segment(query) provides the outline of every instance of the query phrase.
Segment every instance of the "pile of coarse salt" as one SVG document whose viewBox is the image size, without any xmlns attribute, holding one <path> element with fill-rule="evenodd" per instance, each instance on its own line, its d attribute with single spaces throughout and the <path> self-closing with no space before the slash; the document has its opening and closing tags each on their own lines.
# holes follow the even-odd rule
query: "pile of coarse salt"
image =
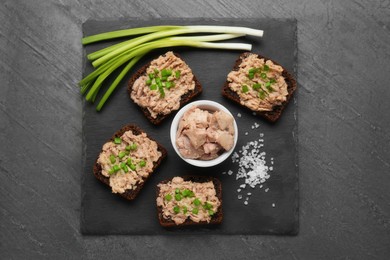
<svg viewBox="0 0 390 260">
<path fill-rule="evenodd" d="M 245 196 L 241 192 L 247 187 L 254 189 L 257 185 L 261 189 L 266 180 L 270 178 L 270 174 L 273 170 L 273 166 L 268 166 L 266 162 L 266 153 L 263 149 L 264 145 L 264 134 L 260 132 L 260 138 L 257 140 L 249 142 L 243 146 L 238 152 L 234 152 L 231 158 L 233 163 L 238 163 L 238 171 L 236 174 L 236 180 L 244 179 L 244 183 L 240 184 L 237 190 L 238 194 L 238 199 L 241 200 L 245 197 L 244 202 L 245 205 L 248 205 L 249 199 L 252 194 L 251 192 L 247 192 Z M 255 123 L 250 127 L 254 129 L 259 127 L 259 123 Z M 273 158 L 271 158 L 270 163 L 273 165 L 274 163 Z M 228 175 L 232 175 L 232 171 L 228 170 Z M 269 188 L 266 188 L 264 192 L 268 192 Z M 226 172 L 221 173 L 226 175 Z"/>
</svg>

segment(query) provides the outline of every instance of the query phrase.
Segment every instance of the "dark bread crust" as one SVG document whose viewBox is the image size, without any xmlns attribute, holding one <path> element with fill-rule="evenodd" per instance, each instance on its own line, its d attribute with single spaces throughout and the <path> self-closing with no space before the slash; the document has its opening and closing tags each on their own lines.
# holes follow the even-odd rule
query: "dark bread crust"
<svg viewBox="0 0 390 260">
<path fill-rule="evenodd" d="M 153 167 L 153 171 L 147 177 L 143 177 L 143 182 L 137 184 L 137 188 L 134 190 L 127 190 L 123 193 L 115 193 L 126 199 L 131 200 L 135 199 L 138 194 L 143 187 L 145 183 L 155 171 L 157 167 L 161 164 L 162 160 L 167 156 L 167 152 L 165 148 L 160 144 L 148 135 L 147 137 L 151 140 L 155 141 L 157 143 L 158 149 L 162 154 L 158 161 L 154 163 Z M 114 134 L 107 142 L 113 141 L 115 137 L 120 137 L 126 132 L 130 130 L 134 135 L 138 135 L 144 132 L 142 129 L 135 125 L 128 124 L 126 125 L 116 132 Z M 101 166 L 98 162 L 98 160 L 96 160 L 93 170 L 95 177 L 103 183 L 110 187 L 109 182 L 109 178 L 103 175 Z"/>
<path fill-rule="evenodd" d="M 260 59 L 264 59 L 265 61 L 270 60 L 275 64 L 281 66 L 283 69 L 282 76 L 284 77 L 287 84 L 287 88 L 288 94 L 285 101 L 280 106 L 274 106 L 273 111 L 261 111 L 263 112 L 256 111 L 252 111 L 273 123 L 277 121 L 280 117 L 283 111 L 289 102 L 291 98 L 297 87 L 296 81 L 290 73 L 282 66 L 276 62 L 270 59 L 258 54 L 256 54 Z M 226 81 L 223 87 L 222 91 L 222 95 L 227 98 L 237 103 L 242 106 L 243 106 L 240 102 L 240 99 L 238 94 L 229 88 L 229 83 L 230 82 Z M 239 71 L 239 65 L 243 62 L 241 61 L 251 54 L 250 52 L 245 52 L 240 55 L 235 64 L 232 71 Z M 244 107 L 250 110 L 248 107 L 244 106 Z"/>
<path fill-rule="evenodd" d="M 180 100 L 180 107 L 179 109 L 190 101 L 197 96 L 201 94 L 202 90 L 202 87 L 200 83 L 193 73 L 193 79 L 195 83 L 195 89 L 188 92 L 183 95 L 182 96 Z M 132 100 L 131 97 L 132 88 L 134 84 L 135 81 L 140 77 L 146 74 L 146 72 L 147 68 L 151 65 L 151 61 L 149 63 L 145 65 L 134 74 L 133 75 L 128 82 L 128 86 L 127 87 L 130 100 Z M 158 114 L 156 118 L 153 118 L 147 108 L 144 108 L 140 106 L 138 106 L 151 123 L 158 125 L 167 117 L 172 114 L 175 110 L 171 111 L 170 113 L 166 115 Z M 177 53 L 174 53 L 175 56 L 179 58 L 185 62 Z"/>
<path fill-rule="evenodd" d="M 221 224 L 223 219 L 222 202 L 222 187 L 221 182 L 217 179 L 212 177 L 206 176 L 181 176 L 185 181 L 189 181 L 201 183 L 212 181 L 216 190 L 216 195 L 222 204 L 218 208 L 216 213 L 212 217 L 209 223 L 205 221 L 197 222 L 191 221 L 193 220 L 188 219 L 183 223 L 179 225 L 175 224 L 175 222 L 171 220 L 168 220 L 163 217 L 162 211 L 162 207 L 158 205 L 157 210 L 158 218 L 161 226 L 166 227 L 194 226 L 195 225 L 210 225 Z M 172 180 L 164 180 L 158 184 L 165 184 Z M 160 189 L 157 185 L 156 196 L 159 196 Z"/>
</svg>

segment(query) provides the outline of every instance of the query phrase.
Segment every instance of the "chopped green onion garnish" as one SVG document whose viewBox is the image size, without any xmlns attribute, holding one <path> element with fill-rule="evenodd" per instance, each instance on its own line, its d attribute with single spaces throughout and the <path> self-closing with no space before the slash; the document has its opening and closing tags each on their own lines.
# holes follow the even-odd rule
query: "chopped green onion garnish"
<svg viewBox="0 0 390 260">
<path fill-rule="evenodd" d="M 185 215 L 187 212 L 187 207 L 185 205 L 182 210 Z"/>
<path fill-rule="evenodd" d="M 249 79 L 253 79 L 254 77 L 254 73 L 249 73 L 248 76 Z"/>
<path fill-rule="evenodd" d="M 180 71 L 176 71 L 175 74 L 176 79 L 179 79 L 181 74 L 181 72 Z"/>
<path fill-rule="evenodd" d="M 127 154 L 123 151 L 121 151 L 120 153 L 119 151 L 118 157 L 121 159 Z"/>
<path fill-rule="evenodd" d="M 147 161 L 143 160 L 139 162 L 139 166 L 141 167 L 145 167 L 146 166 L 146 162 Z"/>
<path fill-rule="evenodd" d="M 123 168 L 122 168 L 126 174 L 129 170 L 128 168 L 125 164 Z"/>
<path fill-rule="evenodd" d="M 206 202 L 205 203 L 203 206 L 204 209 L 208 210 L 212 209 L 212 205 L 210 203 Z"/>
<path fill-rule="evenodd" d="M 128 166 L 132 165 L 132 161 L 131 158 L 128 158 L 126 163 Z"/>
<path fill-rule="evenodd" d="M 259 98 L 263 100 L 264 99 L 266 95 L 265 92 L 261 90 L 258 94 Z"/>
<path fill-rule="evenodd" d="M 268 87 L 272 84 L 270 82 L 266 82 L 265 85 L 265 87 Z"/>
<path fill-rule="evenodd" d="M 161 87 L 163 86 L 159 87 L 160 97 L 163 98 L 165 97 L 165 92 L 163 88 Z"/>
<path fill-rule="evenodd" d="M 161 79 L 161 81 L 165 82 L 166 80 L 167 82 L 167 77 L 166 76 L 162 76 Z"/>
<path fill-rule="evenodd" d="M 197 197 L 193 202 L 193 203 L 195 206 L 199 206 L 201 203 L 199 199 Z"/>
<path fill-rule="evenodd" d="M 261 78 L 266 79 L 267 76 L 266 73 L 261 73 Z"/>
<path fill-rule="evenodd" d="M 263 69 L 265 70 L 263 71 L 269 71 L 270 67 L 269 69 L 269 66 L 265 64 Z"/>
<path fill-rule="evenodd" d="M 117 144 L 121 144 L 121 138 L 119 137 L 115 137 L 114 139 L 114 143 Z"/>
<path fill-rule="evenodd" d="M 181 192 L 180 191 L 177 187 L 175 190 L 176 195 L 177 194 Z"/>
<path fill-rule="evenodd" d="M 156 77 L 155 80 L 157 84 L 160 83 L 161 83 L 161 79 L 158 77 Z"/>
<path fill-rule="evenodd" d="M 175 194 L 175 199 L 176 201 L 180 201 L 182 198 L 183 197 L 179 194 Z"/>
<path fill-rule="evenodd" d="M 249 90 L 248 86 L 247 85 L 243 85 L 242 87 L 242 91 L 243 93 L 247 93 Z"/>
<path fill-rule="evenodd" d="M 114 165 L 113 168 L 114 172 L 118 172 L 120 169 L 121 168 L 117 165 Z"/>
<path fill-rule="evenodd" d="M 261 88 L 261 84 L 257 83 L 253 84 L 252 88 L 257 91 L 258 90 Z"/>
<path fill-rule="evenodd" d="M 173 209 L 174 213 L 177 214 L 180 212 L 180 207 L 179 206 L 175 206 Z"/>
<path fill-rule="evenodd" d="M 115 172 L 113 168 L 112 168 L 107 172 L 111 175 Z"/>
<path fill-rule="evenodd" d="M 134 171 L 136 170 L 136 165 L 132 164 L 130 165 L 129 166 L 132 171 Z"/>
<path fill-rule="evenodd" d="M 116 159 L 114 155 L 110 155 L 109 160 L 110 158 L 110 161 L 112 164 L 116 162 Z"/>
<path fill-rule="evenodd" d="M 152 84 L 150 87 L 150 90 L 156 90 L 157 89 L 157 85 L 156 84 Z"/>
<path fill-rule="evenodd" d="M 170 82 L 166 82 L 165 85 L 166 88 L 169 89 L 172 87 L 172 83 Z"/>
<path fill-rule="evenodd" d="M 125 151 L 125 154 L 128 155 L 130 154 L 130 151 Z"/>
<path fill-rule="evenodd" d="M 158 76 L 159 72 L 159 70 L 155 68 L 154 71 L 155 75 Z"/>
<path fill-rule="evenodd" d="M 198 208 L 194 208 L 192 211 L 193 214 L 198 214 Z"/>
<path fill-rule="evenodd" d="M 271 78 L 270 81 L 272 83 L 276 83 L 276 79 L 275 78 Z"/>
<path fill-rule="evenodd" d="M 147 81 L 146 79 L 146 85 L 151 85 L 152 81 L 153 80 L 148 79 Z"/>
<path fill-rule="evenodd" d="M 169 69 L 163 69 L 161 72 L 162 77 L 169 77 L 172 73 L 173 72 Z"/>
<path fill-rule="evenodd" d="M 249 71 L 250 74 L 254 74 L 254 73 L 258 72 L 258 69 L 254 68 L 251 68 Z"/>
<path fill-rule="evenodd" d="M 208 212 L 210 216 L 214 215 L 214 211 L 210 209 L 209 211 L 208 209 Z"/>
<path fill-rule="evenodd" d="M 172 197 L 172 195 L 171 194 L 167 194 L 167 196 L 166 194 L 164 198 L 166 199 L 164 200 L 171 201 Z"/>
<path fill-rule="evenodd" d="M 134 151 L 135 150 L 137 149 L 137 144 L 136 143 L 132 143 L 130 146 L 130 150 Z"/>
<path fill-rule="evenodd" d="M 131 149 L 130 145 L 127 145 L 125 149 L 128 151 L 132 150 Z"/>
<path fill-rule="evenodd" d="M 184 190 L 180 193 L 185 197 L 189 197 L 191 193 L 191 191 L 187 189 Z"/>
<path fill-rule="evenodd" d="M 150 73 L 149 75 L 148 73 L 149 79 L 151 79 L 151 80 L 155 77 L 153 73 Z"/>
</svg>

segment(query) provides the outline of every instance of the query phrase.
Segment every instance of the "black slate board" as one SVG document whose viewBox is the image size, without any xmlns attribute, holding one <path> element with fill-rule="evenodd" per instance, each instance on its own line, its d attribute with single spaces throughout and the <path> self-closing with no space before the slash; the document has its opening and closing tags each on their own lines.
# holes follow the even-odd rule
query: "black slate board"
<svg viewBox="0 0 390 260">
<path fill-rule="evenodd" d="M 84 102 L 83 134 L 84 152 L 84 165 L 82 179 L 81 230 L 83 234 L 120 234 L 143 235 L 176 234 L 263 234 L 294 235 L 298 233 L 298 172 L 297 139 L 297 95 L 296 93 L 279 121 L 274 126 L 226 100 L 220 94 L 227 75 L 240 53 L 239 51 L 206 50 L 183 48 L 174 48 L 190 66 L 205 89 L 199 98 L 213 100 L 226 106 L 236 118 L 240 133 L 236 151 L 243 145 L 250 141 L 259 139 L 259 133 L 264 133 L 265 147 L 267 164 L 270 165 L 270 157 L 274 158 L 274 170 L 262 189 L 246 189 L 244 194 L 251 192 L 249 203 L 246 207 L 241 200 L 237 199 L 237 189 L 242 180 L 236 181 L 235 174 L 237 167 L 229 159 L 222 164 L 213 168 L 201 169 L 185 164 L 175 153 L 169 140 L 169 130 L 172 116 L 159 126 L 152 125 L 129 99 L 125 87 L 127 82 L 123 81 L 102 112 L 97 113 L 93 105 Z M 147 183 L 136 200 L 131 202 L 111 193 L 110 189 L 94 178 L 92 171 L 92 167 L 104 142 L 116 131 L 127 123 L 135 123 L 168 149 L 168 157 Z M 176 229 L 172 230 L 161 228 L 158 222 L 155 201 L 155 189 L 158 182 L 175 176 L 188 174 L 209 175 L 219 178 L 223 186 L 223 200 L 224 220 L 222 225 L 211 227 Z M 253 52 L 261 54 L 278 62 L 295 75 L 297 50 L 296 41 L 296 19 L 185 19 L 132 19 L 109 21 L 88 21 L 82 25 L 84 36 L 107 31 L 135 27 L 163 24 L 206 24 L 243 26 L 264 29 L 264 38 L 233 39 L 234 42 L 252 42 Z M 84 76 L 93 70 L 86 58 L 86 54 L 109 44 L 99 43 L 85 47 Z M 143 59 L 132 72 L 167 50 L 154 51 Z M 256 129 L 250 128 L 256 121 L 261 126 Z M 233 175 L 222 174 L 230 169 L 234 171 Z M 238 117 L 239 112 L 243 117 Z"/>
</svg>

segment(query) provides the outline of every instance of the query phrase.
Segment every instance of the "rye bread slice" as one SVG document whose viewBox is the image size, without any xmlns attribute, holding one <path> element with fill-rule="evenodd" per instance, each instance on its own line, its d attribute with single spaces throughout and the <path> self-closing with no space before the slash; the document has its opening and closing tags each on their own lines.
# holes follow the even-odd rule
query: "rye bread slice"
<svg viewBox="0 0 390 260">
<path fill-rule="evenodd" d="M 187 218 L 185 222 L 177 226 L 173 220 L 169 220 L 164 218 L 162 212 L 162 207 L 157 205 L 157 212 L 160 225 L 164 227 L 179 227 L 183 226 L 206 225 L 210 225 L 221 224 L 223 219 L 222 202 L 222 186 L 220 181 L 216 178 L 211 177 L 207 176 L 181 176 L 185 181 L 189 181 L 201 183 L 212 181 L 216 190 L 216 195 L 221 203 L 216 212 L 212 217 L 209 223 L 205 221 L 195 222 Z M 172 180 L 164 180 L 158 184 L 166 184 Z M 160 189 L 157 185 L 156 196 L 159 196 Z"/>
<path fill-rule="evenodd" d="M 276 62 L 270 59 L 258 54 L 256 54 L 258 58 L 266 60 L 271 60 L 275 64 L 281 66 L 283 69 L 282 76 L 284 77 L 287 84 L 287 88 L 288 94 L 285 101 L 280 105 L 274 106 L 272 111 L 263 111 L 261 112 L 257 111 L 252 111 L 257 113 L 256 114 L 261 116 L 267 120 L 273 123 L 277 121 L 280 117 L 283 111 L 289 102 L 293 94 L 297 87 L 296 81 L 290 73 L 282 66 Z M 240 98 L 238 94 L 234 91 L 229 88 L 229 83 L 230 82 L 226 81 L 223 87 L 222 91 L 222 95 L 227 98 L 237 103 L 242 106 L 244 106 L 240 102 Z M 240 55 L 235 64 L 232 71 L 239 71 L 239 66 L 246 57 L 252 53 L 246 52 Z M 245 106 L 247 109 L 252 110 Z"/>
<path fill-rule="evenodd" d="M 156 142 L 158 147 L 158 151 L 162 154 L 156 163 L 154 161 L 153 170 L 147 177 L 143 177 L 143 182 L 138 184 L 136 189 L 132 190 L 128 189 L 123 193 L 115 193 L 127 199 L 131 200 L 135 199 L 138 194 L 143 187 L 145 183 L 155 171 L 157 167 L 161 164 L 162 160 L 167 156 L 167 152 L 165 148 L 160 144 L 148 135 L 147 136 L 148 138 Z M 120 137 L 126 132 L 130 130 L 134 135 L 138 135 L 144 132 L 142 129 L 135 125 L 128 124 L 126 125 L 116 132 L 114 134 L 107 142 L 113 141 L 115 137 Z M 97 159 L 93 168 L 93 172 L 96 178 L 111 188 L 109 184 L 109 177 L 107 177 L 102 174 L 102 170 L 101 166 Z"/>
<path fill-rule="evenodd" d="M 200 83 L 193 73 L 193 80 L 195 83 L 195 88 L 181 96 L 179 109 L 189 102 L 194 98 L 199 95 L 202 91 L 202 87 Z M 131 96 L 132 88 L 134 84 L 135 81 L 140 77 L 144 75 L 146 75 L 146 71 L 147 69 L 151 64 L 151 62 L 149 62 L 140 69 L 132 76 L 128 82 L 128 86 L 127 86 L 129 98 L 132 102 Z M 171 111 L 170 113 L 165 115 L 161 114 L 158 114 L 156 118 L 153 118 L 147 108 L 142 107 L 138 106 L 151 123 L 158 125 L 166 118 L 172 114 L 172 112 L 177 111 L 175 110 Z M 180 55 L 176 53 L 172 53 L 179 58 L 185 62 L 180 56 Z M 166 54 L 162 55 L 163 56 Z"/>
</svg>

